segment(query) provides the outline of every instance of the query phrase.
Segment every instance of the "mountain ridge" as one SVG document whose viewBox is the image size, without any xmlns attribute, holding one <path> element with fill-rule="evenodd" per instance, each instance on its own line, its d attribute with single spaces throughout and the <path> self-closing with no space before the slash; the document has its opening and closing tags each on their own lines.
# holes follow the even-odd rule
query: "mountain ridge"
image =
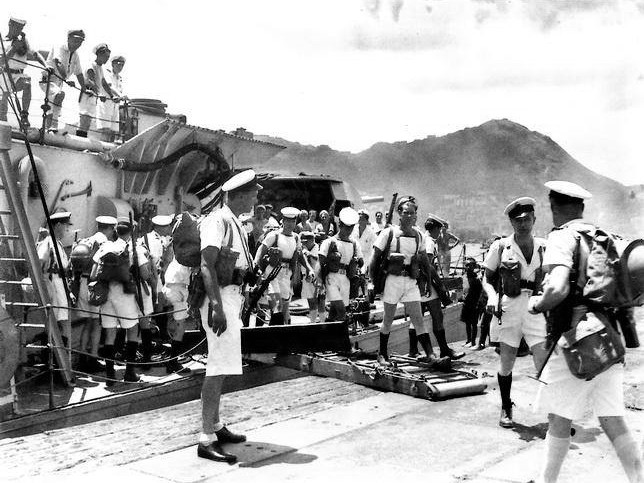
<svg viewBox="0 0 644 483">
<path fill-rule="evenodd" d="M 502 213 L 505 205 L 518 196 L 531 196 L 537 200 L 537 232 L 546 234 L 552 225 L 544 182 L 556 179 L 573 181 L 583 186 L 595 195 L 587 204 L 588 218 L 608 229 L 621 233 L 634 233 L 634 220 L 642 214 L 641 203 L 631 196 L 631 189 L 616 181 L 594 172 L 575 159 L 550 137 L 507 119 L 492 119 L 478 126 L 469 127 L 441 136 L 432 135 L 410 141 L 378 142 L 358 153 L 337 151 L 326 145 L 312 146 L 268 136 L 255 136 L 255 138 L 285 145 L 285 149 L 260 168 L 284 172 L 332 175 L 351 183 L 361 194 L 390 196 L 395 191 L 401 194 L 413 194 L 420 202 L 419 225 L 429 211 L 448 218 L 455 230 L 475 238 L 485 237 L 495 232 L 508 232 L 512 230 Z"/>
</svg>

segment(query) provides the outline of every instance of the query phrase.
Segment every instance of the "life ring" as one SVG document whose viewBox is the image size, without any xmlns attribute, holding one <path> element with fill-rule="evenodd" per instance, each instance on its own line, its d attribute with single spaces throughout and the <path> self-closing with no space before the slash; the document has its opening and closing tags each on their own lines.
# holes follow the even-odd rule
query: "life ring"
<svg viewBox="0 0 644 483">
<path fill-rule="evenodd" d="M 9 382 L 13 376 L 15 371 L 18 366 L 19 358 L 19 341 L 18 332 L 15 326 L 15 321 L 8 313 L 4 307 L 0 306 L 0 387 L 5 387 Z"/>
</svg>

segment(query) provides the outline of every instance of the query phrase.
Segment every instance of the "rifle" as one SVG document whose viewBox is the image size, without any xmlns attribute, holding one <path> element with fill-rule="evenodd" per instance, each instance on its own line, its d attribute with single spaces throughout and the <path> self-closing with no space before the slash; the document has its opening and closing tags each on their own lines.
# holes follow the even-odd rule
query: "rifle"
<svg viewBox="0 0 644 483">
<path fill-rule="evenodd" d="M 266 278 L 260 281 L 254 288 L 250 290 L 248 300 L 243 309 L 241 319 L 244 327 L 249 327 L 250 315 L 255 309 L 259 301 L 268 288 L 271 281 L 275 279 L 281 269 L 281 264 L 279 264 L 273 268 Z"/>
<path fill-rule="evenodd" d="M 399 193 L 394 193 L 392 196 L 392 200 L 390 204 L 390 206 L 385 219 L 385 227 L 389 226 L 392 224 L 393 218 L 393 213 L 396 205 L 398 194 Z"/>
<path fill-rule="evenodd" d="M 135 283 L 136 289 L 135 295 L 137 304 L 142 313 L 144 309 L 141 287 L 141 283 L 138 260 L 138 255 L 136 247 L 136 233 L 134 227 L 132 212 L 129 212 L 129 221 L 132 228 L 131 240 L 132 242 L 132 254 L 133 266 L 132 275 Z"/>
</svg>

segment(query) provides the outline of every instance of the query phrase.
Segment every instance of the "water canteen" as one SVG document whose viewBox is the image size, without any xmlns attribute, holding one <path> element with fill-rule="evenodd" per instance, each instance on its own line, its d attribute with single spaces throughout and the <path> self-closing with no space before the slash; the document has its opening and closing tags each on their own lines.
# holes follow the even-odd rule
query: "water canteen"
<svg viewBox="0 0 644 483">
<path fill-rule="evenodd" d="M 175 224 L 172 231 L 172 240 L 175 257 L 179 264 L 189 267 L 196 267 L 200 266 L 201 260 L 201 248 L 199 224 L 199 218 L 186 211 L 182 213 L 180 217 Z"/>
</svg>

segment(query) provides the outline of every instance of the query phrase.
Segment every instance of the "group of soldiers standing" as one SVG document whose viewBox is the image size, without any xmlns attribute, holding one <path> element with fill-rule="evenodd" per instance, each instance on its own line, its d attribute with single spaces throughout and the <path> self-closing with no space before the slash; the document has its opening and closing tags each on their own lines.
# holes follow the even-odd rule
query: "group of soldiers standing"
<svg viewBox="0 0 644 483">
<path fill-rule="evenodd" d="M 417 225 L 418 202 L 412 195 L 399 199 L 395 207 L 399 222 L 377 229 L 368 223 L 368 213 L 348 207 L 339 211 L 336 231 L 321 238 L 315 232 L 296 228 L 302 223 L 300 210 L 291 206 L 281 209 L 281 226 L 265 233 L 254 243 L 251 229 L 246 226 L 261 188 L 252 169 L 231 177 L 222 187 L 226 199 L 222 207 L 202 218 L 200 226 L 200 270 L 205 294 L 198 307 L 208 343 L 208 356 L 202 392 L 202 430 L 198 446 L 198 457 L 231 463 L 238 459 L 221 444 L 244 442 L 246 436 L 229 431 L 218 414 L 225 375 L 241 374 L 241 314 L 247 294 L 244 289 L 271 275 L 268 297 L 273 299 L 275 313 L 281 315 L 282 323 L 289 323 L 289 304 L 293 291 L 293 275 L 302 267 L 302 295 L 309 300 L 313 323 L 326 305 L 315 305 L 322 290 L 329 305 L 329 320 L 344 320 L 352 293 L 352 280 L 366 280 L 381 297 L 384 307 L 378 363 L 389 367 L 388 341 L 397 305 L 402 303 L 410 320 L 410 354 L 416 356 L 418 342 L 424 353 L 422 359 L 440 369 L 449 367 L 450 361 L 463 356 L 448 347 L 443 324 L 435 240 L 444 224 L 433 214 L 426 219 L 424 233 Z M 513 428 L 512 372 L 521 338 L 526 340 L 545 385 L 538 391 L 537 406 L 549 414 L 546 449 L 539 482 L 555 482 L 570 444 L 571 425 L 591 404 L 631 481 L 640 481 L 644 478 L 638 445 L 626 424 L 623 391 L 624 363 L 616 363 L 587 381 L 570 373 L 544 312 L 550 313 L 573 293 L 573 312 L 583 318 L 592 314 L 612 321 L 613 311 L 585 300 L 570 276 L 586 273 L 590 246 L 577 235 L 580 226 L 594 227 L 583 219 L 584 201 L 592 195 L 574 183 L 558 181 L 546 183 L 555 228 L 546 240 L 533 235 L 536 200 L 525 196 L 515 199 L 504 209 L 514 233 L 493 242 L 485 259 L 481 288 L 487 296 L 486 311 L 496 317 L 493 325 L 499 344 L 498 384 L 501 401 L 500 427 Z M 97 232 L 90 239 L 99 246 L 92 254 L 92 271 L 81 276 L 79 299 L 90 294 L 98 267 L 106 253 L 126 254 L 129 266 L 138 267 L 138 277 L 148 295 L 138 305 L 136 291 L 121 281 L 110 281 L 99 321 L 105 333 L 103 352 L 108 379 L 114 380 L 113 353 L 117 322 L 127 331 L 125 381 L 138 381 L 134 366 L 140 336 L 144 354 L 150 316 L 161 307 L 173 307 L 178 326 L 173 337 L 173 356 L 178 354 L 182 332 L 179 324 L 187 311 L 188 286 L 194 270 L 164 256 L 170 243 L 169 229 L 173 216 L 153 218 L 154 231 L 133 241 L 130 220 L 97 217 Z M 52 266 L 52 238 L 47 236 L 37 248 L 54 300 L 64 295 L 56 267 Z M 94 355 L 97 343 L 97 321 L 89 317 L 83 341 Z M 70 222 L 70 212 L 51 215 L 56 237 L 62 234 L 61 226 Z M 429 334 L 429 319 L 441 354 L 434 354 Z M 164 293 L 166 302 L 153 304 L 154 294 Z M 360 240 L 366 232 L 373 241 L 367 248 Z M 59 321 L 67 316 L 64 308 L 56 308 Z M 587 281 L 582 277 L 573 280 L 582 285 Z M 473 266 L 467 275 L 475 279 Z"/>
<path fill-rule="evenodd" d="M 113 385 L 116 380 L 114 362 L 117 351 L 127 363 L 124 378 L 125 382 L 139 382 L 135 368 L 138 363 L 147 368 L 152 361 L 153 329 L 152 318 L 172 307 L 177 308 L 168 315 L 173 322 L 171 329 L 171 357 L 166 364 L 167 373 L 186 371 L 177 360 L 182 351 L 181 343 L 185 328 L 187 290 L 190 274 L 177 264 L 172 255 L 170 231 L 174 217 L 170 215 L 157 215 L 151 219 L 152 230 L 135 239 L 133 235 L 133 223 L 129 217 L 97 216 L 96 221 L 97 230 L 94 234 L 75 243 L 68 257 L 60 241 L 68 225 L 72 224 L 70 212 L 58 212 L 50 215 L 55 237 L 48 234 L 37 244 L 37 250 L 56 319 L 62 327 L 69 318 L 69 304 L 81 322 L 80 346 L 77 370 L 92 373 L 105 371 L 107 385 Z M 99 349 L 102 338 L 103 342 L 101 357 L 105 359 L 105 367 L 99 361 Z M 123 330 L 125 340 L 117 341 L 118 328 Z M 55 238 L 58 245 L 57 256 L 52 243 Z M 143 357 L 137 357 L 139 351 Z"/>
</svg>

